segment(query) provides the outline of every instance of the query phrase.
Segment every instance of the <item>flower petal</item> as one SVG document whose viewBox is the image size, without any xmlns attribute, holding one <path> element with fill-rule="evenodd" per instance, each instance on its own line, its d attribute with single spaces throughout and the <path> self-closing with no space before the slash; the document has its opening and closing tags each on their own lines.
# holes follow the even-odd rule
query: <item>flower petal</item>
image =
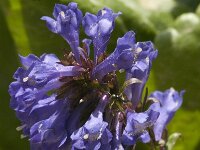
<svg viewBox="0 0 200 150">
<path fill-rule="evenodd" d="M 61 30 L 57 27 L 59 26 L 56 20 L 53 19 L 47 16 L 44 16 L 40 19 L 46 21 L 46 24 L 49 30 L 54 33 L 59 33 L 60 31 L 58 30 Z"/>
<path fill-rule="evenodd" d="M 111 33 L 113 30 L 116 17 L 121 13 L 112 13 L 114 12 L 110 9 L 106 8 L 102 9 L 104 10 L 100 10 L 96 16 L 92 14 L 88 13 L 84 16 L 82 23 L 85 30 L 85 33 L 92 38 L 94 47 L 94 55 L 95 61 L 97 64 L 97 59 L 106 49 L 108 42 L 110 38 Z"/>
<path fill-rule="evenodd" d="M 157 91 L 153 92 L 150 96 L 150 98 L 153 98 L 159 101 L 160 103 L 160 107 L 151 106 L 152 110 L 158 111 L 160 114 L 160 115 L 154 126 L 154 132 L 156 141 L 158 141 L 161 139 L 163 131 L 164 130 L 166 126 L 172 118 L 177 110 L 181 105 L 183 100 L 182 99 L 184 91 L 181 91 L 180 94 L 172 88 L 168 90 L 167 90 L 164 92 Z"/>
<path fill-rule="evenodd" d="M 141 99 L 142 92 L 147 81 L 149 76 L 152 64 L 152 61 L 156 58 L 157 54 L 157 50 L 154 50 L 153 44 L 150 42 L 138 42 L 135 46 L 135 51 L 134 55 L 135 59 L 134 58 L 134 63 L 132 66 L 132 68 L 127 71 L 126 80 L 128 80 L 132 78 L 136 78 L 142 81 L 142 83 L 138 83 L 134 84 L 131 85 L 126 88 L 125 92 L 129 100 L 131 100 L 133 104 L 134 109 L 135 108 Z"/>
<path fill-rule="evenodd" d="M 30 136 L 31 148 L 33 149 L 36 147 L 40 149 L 47 146 L 48 147 L 52 146 L 51 147 L 50 149 L 59 149 L 57 148 L 63 145 L 60 145 L 61 142 L 64 143 L 63 140 L 67 141 L 66 140 L 67 136 L 67 131 L 65 127 L 66 125 L 65 119 L 66 121 L 68 117 L 68 113 L 66 108 L 64 107 L 60 107 L 53 115 L 46 119 L 38 122 L 33 125 L 30 130 Z"/>
<path fill-rule="evenodd" d="M 135 45 L 135 33 L 132 31 L 128 31 L 123 37 L 118 39 L 117 44 L 117 46 L 114 52 L 109 56 L 102 62 L 94 68 L 93 75 L 93 77 L 99 80 L 101 80 L 104 76 L 110 72 L 115 71 L 121 69 L 129 69 L 133 64 L 134 57 L 133 52 Z"/>
<path fill-rule="evenodd" d="M 55 4 L 53 14 L 54 18 L 57 18 L 59 15 L 61 11 L 66 12 L 68 8 L 67 7 L 66 5 L 59 4 Z"/>
<path fill-rule="evenodd" d="M 107 130 L 108 123 L 103 121 L 103 113 L 105 106 L 107 102 L 107 96 L 104 95 L 100 101 L 99 104 L 95 110 L 90 116 L 90 117 L 86 123 L 80 128 L 72 133 L 71 137 L 72 141 L 72 148 L 77 149 L 85 148 L 86 149 L 94 149 L 98 150 L 98 149 L 102 148 L 101 145 L 106 146 L 111 141 L 112 137 L 112 135 L 108 129 Z M 79 144 L 80 143 L 82 144 Z"/>
<path fill-rule="evenodd" d="M 22 64 L 25 68 L 29 68 L 32 63 L 36 61 L 39 61 L 39 58 L 32 54 L 31 54 L 26 57 L 24 57 L 20 55 L 19 54 L 20 60 Z"/>
<path fill-rule="evenodd" d="M 150 138 L 148 133 L 146 129 L 153 126 L 157 119 L 159 115 L 159 113 L 150 109 L 145 112 L 141 113 L 129 112 L 127 114 L 127 121 L 126 126 L 123 132 L 122 139 L 122 143 L 126 145 L 134 145 L 138 139 L 142 140 L 142 142 L 146 143 L 150 141 Z"/>
<path fill-rule="evenodd" d="M 59 34 L 67 41 L 71 48 L 77 61 L 80 62 L 80 58 L 79 45 L 79 31 L 80 25 L 82 21 L 82 12 L 77 8 L 77 4 L 72 2 L 73 3 L 69 3 L 68 6 L 60 5 L 55 5 L 53 14 L 55 18 L 55 20 L 49 17 L 45 17 L 47 16 L 40 18 L 45 21 L 46 21 L 47 25 L 48 28 L 53 32 Z"/>
<path fill-rule="evenodd" d="M 79 75 L 81 68 L 76 66 L 65 66 L 58 64 L 59 60 L 55 55 L 51 54 L 44 54 L 39 58 L 34 55 L 30 55 L 26 57 L 19 56 L 24 67 L 19 67 L 13 77 L 17 80 L 11 83 L 9 87 L 9 92 L 11 96 L 10 107 L 13 108 L 16 112 L 17 117 L 21 120 L 23 127 L 24 135 L 30 136 L 30 128 L 36 123 L 51 116 L 55 111 L 60 109 L 63 105 L 63 101 L 57 101 L 56 98 L 57 97 L 56 93 L 51 93 L 49 96 L 48 92 L 59 88 L 64 84 L 59 81 L 60 77 Z"/>
</svg>

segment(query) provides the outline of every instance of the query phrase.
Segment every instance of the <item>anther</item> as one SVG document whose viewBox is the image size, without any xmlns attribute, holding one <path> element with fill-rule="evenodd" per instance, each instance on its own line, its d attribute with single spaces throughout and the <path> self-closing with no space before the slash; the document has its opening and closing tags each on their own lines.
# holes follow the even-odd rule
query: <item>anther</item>
<svg viewBox="0 0 200 150">
<path fill-rule="evenodd" d="M 60 15 L 64 18 L 65 18 L 65 14 L 62 10 L 60 13 Z"/>
<path fill-rule="evenodd" d="M 29 79 L 29 77 L 25 77 L 24 79 L 23 77 L 23 82 L 27 82 Z"/>
<path fill-rule="evenodd" d="M 89 134 L 85 134 L 83 137 L 83 139 L 87 140 L 89 138 Z"/>
</svg>

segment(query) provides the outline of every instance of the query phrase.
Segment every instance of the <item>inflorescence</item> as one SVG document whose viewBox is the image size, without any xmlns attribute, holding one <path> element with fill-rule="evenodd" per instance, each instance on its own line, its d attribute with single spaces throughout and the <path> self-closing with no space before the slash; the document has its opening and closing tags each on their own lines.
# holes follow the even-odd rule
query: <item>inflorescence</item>
<svg viewBox="0 0 200 150">
<path fill-rule="evenodd" d="M 141 141 L 144 143 L 152 143 L 157 147 L 160 140 L 167 140 L 164 136 L 166 126 L 172 118 L 177 109 L 181 106 L 183 91 L 179 93 L 172 88 L 164 92 L 156 91 L 148 96 L 147 89 L 143 101 L 142 98 L 142 93 L 151 70 L 152 62 L 157 56 L 157 50 L 154 49 L 152 42 L 136 42 L 134 32 L 130 31 L 117 40 L 117 45 L 114 51 L 109 56 L 106 52 L 110 37 L 115 25 L 115 20 L 121 13 L 114 13 L 111 9 L 105 8 L 101 10 L 95 15 L 87 12 L 84 17 L 82 13 L 78 8 L 76 3 L 70 3 L 67 5 L 56 4 L 53 13 L 54 19 L 46 16 L 40 19 L 46 21 L 49 30 L 63 37 L 68 43 L 72 52 L 66 52 L 62 59 L 58 59 L 54 54 L 44 54 L 39 57 L 31 54 L 26 57 L 19 56 L 23 67 L 18 68 L 14 75 L 15 81 L 10 84 L 9 91 L 11 97 L 11 101 L 10 105 L 15 111 L 22 124 L 17 130 L 23 130 L 23 137 L 28 137 L 31 145 L 31 149 L 37 150 L 42 149 L 46 150 L 67 149 L 115 150 L 134 147 L 137 141 Z M 79 37 L 80 26 L 83 27 L 85 34 L 90 38 L 82 40 L 82 44 L 80 44 Z M 118 75 L 124 73 L 124 83 L 120 84 Z"/>
</svg>

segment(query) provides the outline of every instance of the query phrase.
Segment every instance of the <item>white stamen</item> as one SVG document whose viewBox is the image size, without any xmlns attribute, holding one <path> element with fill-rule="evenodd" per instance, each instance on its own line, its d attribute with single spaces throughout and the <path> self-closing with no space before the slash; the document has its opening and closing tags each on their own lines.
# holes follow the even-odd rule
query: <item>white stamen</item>
<svg viewBox="0 0 200 150">
<path fill-rule="evenodd" d="M 83 102 L 85 101 L 82 99 L 80 99 L 79 104 Z"/>
<path fill-rule="evenodd" d="M 27 82 L 29 79 L 29 77 L 25 77 L 24 79 L 23 77 L 23 82 Z"/>
<path fill-rule="evenodd" d="M 113 67 L 117 67 L 117 65 L 116 64 L 112 64 Z"/>
<path fill-rule="evenodd" d="M 149 63 L 150 59 L 149 61 L 149 57 L 146 57 L 146 62 Z"/>
<path fill-rule="evenodd" d="M 60 13 L 60 15 L 64 18 L 65 18 L 65 14 L 62 10 Z"/>
<path fill-rule="evenodd" d="M 107 11 L 103 10 L 101 11 L 102 15 L 106 14 L 106 12 Z"/>
<path fill-rule="evenodd" d="M 85 134 L 83 137 L 83 139 L 87 140 L 89 138 L 89 134 Z"/>
<path fill-rule="evenodd" d="M 134 51 L 138 54 L 142 51 L 142 48 L 139 47 Z"/>
</svg>

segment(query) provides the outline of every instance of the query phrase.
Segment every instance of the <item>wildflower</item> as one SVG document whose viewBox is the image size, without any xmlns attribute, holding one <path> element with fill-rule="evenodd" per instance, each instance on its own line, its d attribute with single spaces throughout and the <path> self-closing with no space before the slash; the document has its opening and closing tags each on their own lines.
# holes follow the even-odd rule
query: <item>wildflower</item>
<svg viewBox="0 0 200 150">
<path fill-rule="evenodd" d="M 113 13 L 113 11 L 111 9 L 105 8 L 104 9 L 99 11 L 97 15 L 95 15 L 88 13 L 84 16 L 82 23 L 85 30 L 85 33 L 92 39 L 94 47 L 94 52 L 95 62 L 96 62 L 99 56 L 104 52 L 105 52 L 107 44 L 108 44 L 110 37 L 114 27 L 114 22 L 117 16 L 121 14 L 120 12 L 118 13 Z"/>
<path fill-rule="evenodd" d="M 129 112 L 127 114 L 127 123 L 122 136 L 123 143 L 127 145 L 134 145 L 138 139 L 142 139 L 140 140 L 145 143 L 150 142 L 150 136 L 147 130 L 152 127 L 155 123 L 159 115 L 159 112 L 153 111 L 154 110 L 149 110 L 143 113 L 139 113 Z"/>
<path fill-rule="evenodd" d="M 155 105 L 149 106 L 153 109 L 152 110 L 159 112 L 160 114 L 157 120 L 154 125 L 154 128 L 155 140 L 160 141 L 162 136 L 163 130 L 164 130 L 166 126 L 172 118 L 179 107 L 181 106 L 182 102 L 182 97 L 184 93 L 184 91 L 181 91 L 180 94 L 172 88 L 168 90 L 167 90 L 164 92 L 157 91 L 153 92 L 150 96 L 150 100 L 152 98 L 158 100 L 160 104 L 161 105 Z"/>
<path fill-rule="evenodd" d="M 154 137 L 150 136 L 149 132 L 154 130 L 155 139 L 159 140 L 166 125 L 171 119 L 175 111 L 180 107 L 182 100 L 174 90 L 176 97 L 178 100 L 178 106 L 174 98 L 170 97 L 171 91 L 165 93 L 163 98 L 162 93 L 156 92 L 149 97 L 157 99 L 160 103 L 154 103 L 145 111 L 142 106 L 140 108 L 142 92 L 151 70 L 152 62 L 157 57 L 157 50 L 155 50 L 151 42 L 136 42 L 134 32 L 130 31 L 117 40 L 117 45 L 113 53 L 107 55 L 106 50 L 110 37 L 115 25 L 115 20 L 121 13 L 114 13 L 111 9 L 105 8 L 99 11 L 96 15 L 88 13 L 83 17 L 82 13 L 78 8 L 76 3 L 69 3 L 68 6 L 56 4 L 53 13 L 54 19 L 46 16 L 40 19 L 45 20 L 49 30 L 63 37 L 68 43 L 72 51 L 64 55 L 62 59 L 58 59 L 54 54 L 45 54 L 40 57 L 31 54 L 26 57 L 19 56 L 23 67 L 18 68 L 14 76 L 15 81 L 10 84 L 9 91 L 11 98 L 10 106 L 16 113 L 22 124 L 17 130 L 23 130 L 23 137 L 28 137 L 30 141 L 31 149 L 46 149 L 50 150 L 61 149 L 123 149 L 135 145 L 138 139 L 145 143 L 150 142 Z M 122 70 L 126 71 L 126 78 L 122 87 L 119 86 L 117 73 Z M 79 36 L 81 23 L 86 34 L 90 38 L 83 39 L 81 47 Z M 93 45 L 94 59 L 90 58 L 91 44 Z M 146 107 L 146 102 L 142 104 Z"/>
<path fill-rule="evenodd" d="M 71 3 L 67 6 L 59 4 L 56 4 L 54 8 L 53 17 L 54 15 L 55 20 L 49 17 L 45 16 L 40 19 L 47 21 L 47 26 L 49 29 L 51 31 L 60 35 L 68 42 L 77 61 L 80 61 L 79 54 L 79 48 L 78 50 L 79 44 L 79 29 L 81 24 L 82 18 L 82 12 L 77 8 L 77 4 L 75 3 Z"/>
<path fill-rule="evenodd" d="M 109 144 L 112 139 L 112 135 L 110 131 L 107 129 L 108 123 L 104 121 L 103 120 L 103 113 L 105 108 L 106 102 L 108 97 L 105 94 L 100 101 L 98 105 L 94 111 L 90 116 L 90 117 L 86 123 L 80 128 L 72 133 L 71 137 L 72 141 L 72 147 L 75 149 L 110 149 L 110 145 Z"/>
</svg>

